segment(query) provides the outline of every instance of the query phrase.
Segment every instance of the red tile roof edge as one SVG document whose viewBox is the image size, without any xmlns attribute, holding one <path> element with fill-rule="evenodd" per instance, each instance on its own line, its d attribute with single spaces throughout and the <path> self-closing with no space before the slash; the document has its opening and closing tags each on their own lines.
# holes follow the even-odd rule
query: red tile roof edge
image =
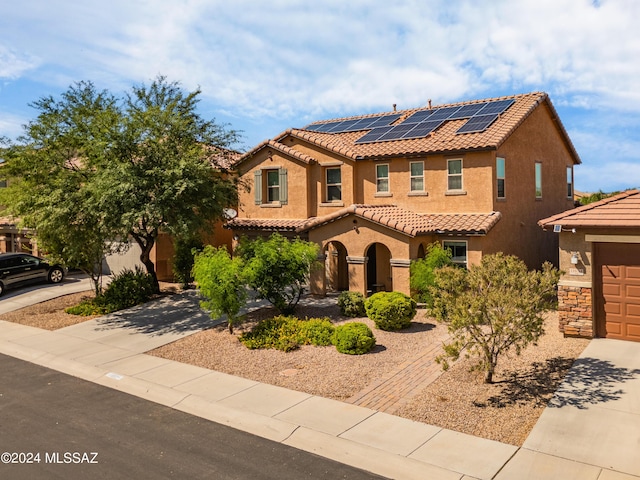
<svg viewBox="0 0 640 480">
<path fill-rule="evenodd" d="M 586 211 L 593 210 L 605 205 L 619 201 L 632 196 L 640 194 L 640 190 L 636 189 L 631 189 L 611 197 L 566 211 L 538 221 L 538 225 L 543 228 L 557 224 L 562 225 L 564 220 L 572 216 L 577 215 Z"/>
<path fill-rule="evenodd" d="M 312 157 L 285 145 L 275 140 L 265 140 L 250 151 L 241 156 L 234 165 L 236 167 L 262 150 L 266 148 L 272 148 L 285 154 L 306 164 L 312 164 L 318 161 Z M 292 131 L 288 130 L 276 138 L 281 138 Z"/>
</svg>

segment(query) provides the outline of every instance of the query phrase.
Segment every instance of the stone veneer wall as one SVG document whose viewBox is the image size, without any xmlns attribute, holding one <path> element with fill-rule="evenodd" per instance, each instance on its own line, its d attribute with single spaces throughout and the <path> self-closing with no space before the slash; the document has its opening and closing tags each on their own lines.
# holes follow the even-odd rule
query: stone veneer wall
<svg viewBox="0 0 640 480">
<path fill-rule="evenodd" d="M 592 287 L 583 287 L 558 285 L 558 294 L 559 329 L 566 336 L 573 336 L 589 338 L 594 338 L 593 323 L 592 298 Z"/>
</svg>

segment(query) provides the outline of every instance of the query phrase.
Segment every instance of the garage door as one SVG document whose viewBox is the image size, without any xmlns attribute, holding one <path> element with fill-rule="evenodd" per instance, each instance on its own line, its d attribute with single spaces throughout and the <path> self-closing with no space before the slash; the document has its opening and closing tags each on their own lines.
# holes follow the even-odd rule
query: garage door
<svg viewBox="0 0 640 480">
<path fill-rule="evenodd" d="M 594 259 L 596 263 L 596 287 L 597 291 L 596 304 L 596 323 L 598 336 L 602 337 L 627 340 L 640 341 L 640 244 L 595 243 Z"/>
</svg>

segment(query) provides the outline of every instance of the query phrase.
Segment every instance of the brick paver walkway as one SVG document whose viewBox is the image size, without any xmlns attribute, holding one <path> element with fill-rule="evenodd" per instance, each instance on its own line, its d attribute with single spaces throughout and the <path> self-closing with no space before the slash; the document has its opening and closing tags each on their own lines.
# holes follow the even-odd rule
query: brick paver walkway
<svg viewBox="0 0 640 480">
<path fill-rule="evenodd" d="M 442 343 L 449 337 L 445 335 L 437 339 L 433 344 L 428 346 L 415 357 L 398 366 L 398 368 L 379 379 L 345 401 L 360 406 L 387 413 L 393 413 L 409 402 L 412 398 L 439 377 L 442 373 L 442 366 L 435 362 L 435 357 L 442 353 Z"/>
</svg>

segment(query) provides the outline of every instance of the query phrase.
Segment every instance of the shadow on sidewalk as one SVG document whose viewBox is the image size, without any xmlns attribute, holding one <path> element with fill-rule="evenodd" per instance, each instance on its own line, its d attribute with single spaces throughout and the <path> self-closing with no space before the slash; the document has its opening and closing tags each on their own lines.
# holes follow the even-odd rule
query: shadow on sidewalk
<svg viewBox="0 0 640 480">
<path fill-rule="evenodd" d="M 584 409 L 591 405 L 620 399 L 625 392 L 621 387 L 624 382 L 630 381 L 640 375 L 640 369 L 630 369 L 616 366 L 609 361 L 588 357 L 577 359 L 558 390 L 549 403 L 549 407 L 559 408 L 565 406 L 573 406 L 580 409 Z"/>
<path fill-rule="evenodd" d="M 108 315 L 97 320 L 100 330 L 119 328 L 133 329 L 137 333 L 160 335 L 171 333 L 183 333 L 193 331 L 199 331 L 213 326 L 222 321 L 221 319 L 213 319 L 199 305 L 200 298 L 195 290 L 166 296 L 142 305 Z"/>
</svg>

